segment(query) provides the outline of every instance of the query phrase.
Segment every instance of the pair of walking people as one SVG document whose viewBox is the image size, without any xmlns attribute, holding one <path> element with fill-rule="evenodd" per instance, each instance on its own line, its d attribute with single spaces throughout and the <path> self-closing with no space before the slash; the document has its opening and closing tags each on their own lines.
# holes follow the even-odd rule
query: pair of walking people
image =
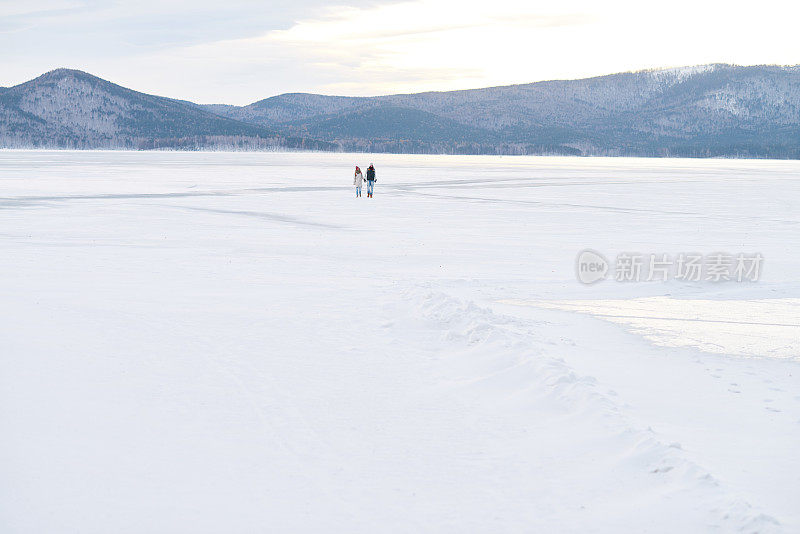
<svg viewBox="0 0 800 534">
<path fill-rule="evenodd" d="M 374 184 L 376 180 L 374 164 L 370 164 L 367 170 L 366 176 L 367 186 L 367 197 L 373 198 Z M 361 197 L 361 193 L 364 177 L 359 167 L 356 165 L 354 179 L 354 183 L 356 190 L 356 197 Z"/>
</svg>

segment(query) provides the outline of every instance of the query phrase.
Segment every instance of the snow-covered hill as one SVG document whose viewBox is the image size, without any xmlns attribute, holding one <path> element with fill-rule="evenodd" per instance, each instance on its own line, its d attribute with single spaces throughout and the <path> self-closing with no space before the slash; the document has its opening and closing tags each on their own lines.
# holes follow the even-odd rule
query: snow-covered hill
<svg viewBox="0 0 800 534">
<path fill-rule="evenodd" d="M 242 107 L 215 108 L 217 113 L 299 135 L 311 135 L 353 147 L 379 149 L 407 140 L 409 152 L 415 149 L 414 141 L 424 141 L 430 151 L 481 152 L 557 152 L 586 154 L 671 155 L 707 156 L 732 155 L 800 157 L 800 70 L 796 67 L 741 67 L 721 64 L 617 74 L 582 80 L 550 81 L 523 85 L 459 91 L 364 98 L 327 97 L 318 95 L 286 94 Z M 400 116 L 380 122 L 381 135 L 361 136 L 357 126 L 360 114 L 387 109 L 421 111 L 464 126 L 462 131 L 433 141 L 424 140 L 427 129 L 424 121 L 412 126 Z M 333 118 L 351 128 L 325 128 Z"/>
<path fill-rule="evenodd" d="M 140 148 L 216 148 L 257 149 L 280 147 L 325 150 L 366 150 L 384 152 L 609 155 L 674 156 L 722 156 L 800 158 L 800 68 L 772 66 L 743 67 L 719 64 L 692 67 L 624 73 L 581 80 L 546 81 L 532 84 L 469 90 L 358 98 L 304 94 L 284 94 L 244 106 L 200 105 L 135 92 L 81 72 L 61 69 L 21 85 L 0 90 L 0 146 L 47 146 L 89 148 L 117 147 Z"/>
<path fill-rule="evenodd" d="M 24 84 L 0 90 L 0 147 L 126 148 L 162 148 L 235 147 L 268 148 L 281 145 L 303 147 L 302 140 L 289 140 L 263 127 L 244 123 L 208 112 L 188 103 L 141 93 L 125 88 L 80 71 L 59 68 Z M 325 143 L 309 143 L 309 148 L 326 148 Z"/>
</svg>

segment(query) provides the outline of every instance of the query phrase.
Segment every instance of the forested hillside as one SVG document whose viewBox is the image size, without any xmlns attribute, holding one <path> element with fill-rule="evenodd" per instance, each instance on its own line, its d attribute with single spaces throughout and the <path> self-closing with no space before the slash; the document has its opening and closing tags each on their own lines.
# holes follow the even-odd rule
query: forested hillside
<svg viewBox="0 0 800 534">
<path fill-rule="evenodd" d="M 554 81 L 483 89 L 369 97 L 346 97 L 296 93 L 271 97 L 246 106 L 203 105 L 135 92 L 80 71 L 60 69 L 14 87 L 0 89 L 0 147 L 239 149 L 260 150 L 273 148 L 421 153 L 613 155 L 648 156 L 712 156 L 800 158 L 800 71 L 799 67 L 708 65 L 693 67 L 625 73 L 580 80 Z"/>
<path fill-rule="evenodd" d="M 294 135 L 306 135 L 334 142 L 346 148 L 416 152 L 493 153 L 554 153 L 598 155 L 800 157 L 800 67 L 707 65 L 703 66 L 618 74 L 582 80 L 554 81 L 483 89 L 363 98 L 330 97 L 305 94 L 285 94 L 241 107 L 229 106 L 212 108 L 220 114 Z"/>
<path fill-rule="evenodd" d="M 264 149 L 277 146 L 296 148 L 330 149 L 335 147 L 323 142 L 293 139 L 259 125 L 249 124 L 215 114 L 188 103 L 137 92 L 77 70 L 59 69 L 17 86 L 0 90 L 0 146 L 12 147 L 103 148 L 131 148 L 135 149 L 172 148 L 192 149 L 209 147 Z"/>
</svg>

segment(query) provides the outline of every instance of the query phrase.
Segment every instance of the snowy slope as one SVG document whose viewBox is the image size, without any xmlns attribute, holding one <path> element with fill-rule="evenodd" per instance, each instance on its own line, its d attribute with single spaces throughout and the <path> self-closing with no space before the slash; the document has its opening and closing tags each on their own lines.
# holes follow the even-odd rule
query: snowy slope
<svg viewBox="0 0 800 534">
<path fill-rule="evenodd" d="M 171 147 L 188 149 L 230 147 L 262 149 L 280 146 L 299 148 L 332 149 L 328 144 L 285 138 L 268 129 L 222 117 L 202 109 L 191 103 L 142 93 L 128 89 L 78 70 L 57 69 L 20 85 L 0 90 L 0 147 L 99 148 L 149 149 Z"/>
<path fill-rule="evenodd" d="M 790 162 L 392 156 L 334 154 L 26 152 L 0 151 L 2 329 L 0 335 L 0 521 L 4 532 L 682 532 L 792 532 L 799 529 L 800 443 L 800 332 L 772 353 L 771 322 L 792 324 L 800 260 L 789 245 L 797 232 L 798 164 Z M 767 260 L 763 280 L 757 284 L 576 282 L 572 266 L 577 252 L 589 246 L 603 252 L 760 251 Z M 379 170 L 375 199 L 353 199 L 350 166 L 374 161 Z M 748 309 L 749 345 L 720 333 L 736 323 L 725 310 Z M 730 349 L 711 351 L 704 341 L 721 337 Z"/>
<path fill-rule="evenodd" d="M 12 148 L 269 150 L 273 148 L 401 153 L 464 154 L 543 154 L 611 156 L 800 158 L 800 66 L 744 66 L 716 64 L 677 68 L 626 72 L 578 80 L 554 80 L 518 85 L 454 91 L 362 97 L 346 97 L 296 93 L 273 96 L 246 106 L 205 105 L 140 93 L 76 70 L 58 69 L 15 87 L 0 88 L 0 148 Z"/>
<path fill-rule="evenodd" d="M 578 80 L 554 80 L 518 85 L 454 91 L 353 98 L 307 94 L 287 94 L 269 98 L 244 106 L 206 106 L 214 113 L 297 135 L 309 136 L 338 143 L 346 149 L 398 152 L 600 155 L 678 156 L 798 157 L 798 104 L 800 100 L 800 68 L 784 66 L 743 66 L 716 64 L 620 73 Z M 432 122 L 440 121 L 436 136 L 430 136 Z"/>
</svg>

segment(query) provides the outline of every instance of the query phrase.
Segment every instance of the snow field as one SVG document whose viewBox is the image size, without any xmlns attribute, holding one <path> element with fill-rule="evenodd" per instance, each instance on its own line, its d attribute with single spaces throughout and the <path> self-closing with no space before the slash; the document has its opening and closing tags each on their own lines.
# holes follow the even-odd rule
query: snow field
<svg viewBox="0 0 800 534">
<path fill-rule="evenodd" d="M 62 152 L 0 152 L 3 328 L 0 333 L 0 521 L 7 532 L 257 532 L 269 531 L 428 532 L 792 532 L 800 523 L 796 506 L 800 486 L 798 348 L 791 327 L 799 259 L 789 246 L 798 226 L 794 199 L 800 198 L 796 162 L 499 158 L 317 154 Z M 765 279 L 757 284 L 601 283 L 587 288 L 574 279 L 574 257 L 587 246 L 604 252 L 759 251 L 766 257 Z M 379 170 L 375 199 L 354 199 L 350 166 L 373 161 Z"/>
</svg>

